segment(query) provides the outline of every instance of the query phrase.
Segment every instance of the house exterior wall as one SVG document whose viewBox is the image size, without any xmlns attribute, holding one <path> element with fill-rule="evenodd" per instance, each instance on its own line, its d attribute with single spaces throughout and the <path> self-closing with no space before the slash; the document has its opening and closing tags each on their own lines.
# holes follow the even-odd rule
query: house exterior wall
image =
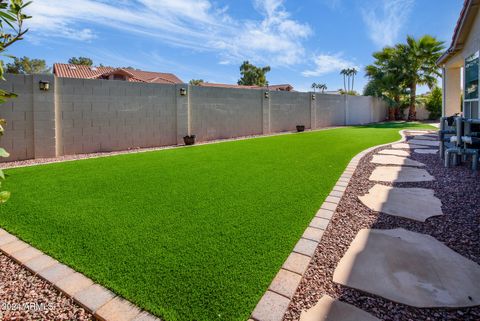
<svg viewBox="0 0 480 321">
<path fill-rule="evenodd" d="M 461 110 L 461 101 L 462 89 L 461 84 L 464 80 L 461 77 L 461 73 L 460 68 L 464 66 L 465 59 L 474 53 L 480 50 L 480 19 L 477 13 L 466 40 L 462 49 L 453 56 L 449 58 L 447 62 L 443 66 L 443 101 L 442 116 L 449 116 L 455 113 L 459 113 Z"/>
<path fill-rule="evenodd" d="M 183 135 L 195 134 L 199 142 L 212 140 L 295 130 L 296 125 L 304 125 L 313 129 L 331 126 L 362 124 L 385 120 L 386 104 L 376 98 L 317 94 L 314 101 L 311 93 L 287 92 L 270 92 L 267 98 L 264 90 L 255 90 L 192 86 L 185 84 L 174 85 L 137 83 L 121 81 L 55 78 L 51 75 L 7 75 L 7 81 L 0 83 L 0 88 L 15 92 L 20 96 L 0 106 L 0 117 L 7 120 L 6 133 L 0 140 L 0 146 L 5 147 L 12 155 L 1 161 L 7 161 L 96 152 L 103 152 L 136 148 L 183 144 Z M 50 91 L 40 91 L 38 83 L 42 79 L 50 82 Z M 186 95 L 180 94 L 182 88 L 186 90 Z"/>
</svg>

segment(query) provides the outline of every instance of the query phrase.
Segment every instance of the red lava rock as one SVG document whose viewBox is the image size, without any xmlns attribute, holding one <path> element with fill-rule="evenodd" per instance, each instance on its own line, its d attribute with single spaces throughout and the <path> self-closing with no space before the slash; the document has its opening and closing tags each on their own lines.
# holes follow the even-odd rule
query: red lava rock
<svg viewBox="0 0 480 321">
<path fill-rule="evenodd" d="M 429 182 L 382 184 L 400 187 L 419 187 L 433 189 L 436 195 L 442 202 L 443 216 L 431 217 L 424 223 L 372 211 L 358 201 L 357 196 L 366 194 L 375 183 L 367 180 L 376 165 L 370 162 L 372 155 L 388 147 L 381 147 L 368 154 L 361 160 L 317 249 L 311 263 L 294 296 L 283 321 L 298 321 L 302 311 L 310 308 L 325 294 L 358 307 L 385 321 L 451 320 L 480 321 L 480 307 L 454 309 L 426 308 L 416 308 L 401 304 L 373 295 L 332 283 L 333 271 L 360 229 L 367 228 L 388 229 L 401 227 L 413 231 L 431 235 L 468 259 L 480 264 L 480 205 L 478 199 L 480 192 L 480 172 L 471 172 L 469 163 L 446 169 L 438 155 L 412 153 L 410 158 L 425 164 L 427 171 L 437 179 Z"/>
<path fill-rule="evenodd" d="M 65 320 L 91 321 L 95 320 L 93 316 L 57 290 L 47 282 L 36 276 L 0 252 L 0 320 L 7 321 L 20 320 L 24 321 Z"/>
</svg>

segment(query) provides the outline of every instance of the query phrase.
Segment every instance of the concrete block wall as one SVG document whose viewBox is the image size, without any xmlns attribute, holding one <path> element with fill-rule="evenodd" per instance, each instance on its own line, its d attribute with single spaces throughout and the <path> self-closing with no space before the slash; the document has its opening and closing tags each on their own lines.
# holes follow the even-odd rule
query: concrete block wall
<svg viewBox="0 0 480 321">
<path fill-rule="evenodd" d="M 345 125 L 346 117 L 346 96 L 342 95 L 318 94 L 317 92 L 315 101 L 316 109 L 316 128 L 320 128 L 324 127 Z"/>
<path fill-rule="evenodd" d="M 295 130 L 297 125 L 305 125 L 305 128 L 311 128 L 311 110 L 310 105 L 311 97 L 311 93 L 273 91 L 269 93 L 270 105 L 270 126 L 271 132 L 278 132 Z"/>
<path fill-rule="evenodd" d="M 10 92 L 14 92 L 18 94 L 18 98 L 8 100 L 8 101 L 0 106 L 0 118 L 6 119 L 7 123 L 5 127 L 5 134 L 0 140 L 0 145 L 10 153 L 10 157 L 0 160 L 5 161 L 10 161 L 27 159 L 35 157 L 34 140 L 33 95 L 33 78 L 22 75 L 6 75 L 6 81 L 0 81 L 0 88 Z"/>
<path fill-rule="evenodd" d="M 218 88 L 195 86 L 189 86 L 190 97 L 191 119 L 190 118 L 191 129 L 191 133 L 196 135 L 198 141 L 203 141 L 261 134 L 264 132 L 264 126 L 268 127 L 268 122 L 264 125 L 263 119 L 264 115 L 264 99 L 262 90 L 251 90 L 231 88 Z"/>
<path fill-rule="evenodd" d="M 59 151 L 61 155 L 122 150 L 140 147 L 150 147 L 177 144 L 177 119 L 176 90 L 175 86 L 153 84 L 131 83 L 119 81 L 57 78 L 57 96 L 60 97 L 59 102 L 61 143 Z"/>
<path fill-rule="evenodd" d="M 196 134 L 198 142 L 211 140 L 295 130 L 295 125 L 303 125 L 307 128 L 361 124 L 384 120 L 386 115 L 386 105 L 376 98 L 318 94 L 313 101 L 311 93 L 289 92 L 270 92 L 265 96 L 265 90 L 253 90 L 191 86 L 184 84 L 172 85 L 133 83 L 121 81 L 55 78 L 51 75 L 7 75 L 7 81 L 0 83 L 0 88 L 15 92 L 20 96 L 0 106 L 0 117 L 7 119 L 6 134 L 0 140 L 0 146 L 4 146 L 12 155 L 6 161 L 59 156 L 64 155 L 121 150 L 136 148 L 183 144 L 183 137 L 188 134 Z M 50 91 L 39 91 L 39 80 L 50 81 Z M 186 95 L 181 95 L 181 89 L 186 89 Z"/>
</svg>

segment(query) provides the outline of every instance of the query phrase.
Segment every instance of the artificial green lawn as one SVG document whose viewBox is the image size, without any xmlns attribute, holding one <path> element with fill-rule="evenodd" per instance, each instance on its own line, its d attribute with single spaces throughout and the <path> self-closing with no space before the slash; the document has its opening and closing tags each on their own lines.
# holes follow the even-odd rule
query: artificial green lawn
<svg viewBox="0 0 480 321">
<path fill-rule="evenodd" d="M 410 127 L 426 127 L 419 124 L 393 123 L 318 131 L 159 151 L 124 155 L 6 170 L 8 177 L 3 187 L 13 193 L 8 203 L 0 207 L 0 226 L 66 264 L 83 273 L 122 296 L 168 321 L 179 320 L 246 320 L 251 312 L 351 158 L 359 152 L 371 146 L 394 141 L 400 138 L 399 129 Z"/>
</svg>

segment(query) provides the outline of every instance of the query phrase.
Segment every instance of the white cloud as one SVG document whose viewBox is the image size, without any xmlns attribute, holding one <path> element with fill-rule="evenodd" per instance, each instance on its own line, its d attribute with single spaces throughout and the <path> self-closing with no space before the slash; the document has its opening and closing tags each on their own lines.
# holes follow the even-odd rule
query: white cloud
<svg viewBox="0 0 480 321">
<path fill-rule="evenodd" d="M 334 72 L 338 72 L 346 68 L 356 68 L 357 70 L 361 69 L 355 63 L 344 58 L 341 53 L 338 53 L 333 55 L 325 54 L 321 54 L 314 57 L 313 60 L 315 67 L 311 70 L 302 71 L 302 75 L 305 77 L 313 77 L 320 76 Z"/>
<path fill-rule="evenodd" d="M 228 15 L 228 8 L 215 6 L 210 0 L 138 0 L 134 2 L 106 0 L 81 0 L 71 1 L 44 0 L 33 2 L 29 7 L 29 12 L 33 17 L 29 23 L 32 36 L 36 38 L 62 37 L 84 41 L 101 36 L 95 31 L 95 27 L 100 25 L 142 35 L 146 37 L 158 39 L 172 45 L 187 47 L 195 50 L 216 51 L 223 62 L 230 61 L 234 63 L 246 59 L 259 63 L 292 65 L 301 61 L 305 51 L 302 41 L 311 35 L 312 31 L 308 25 L 292 19 L 283 4 L 283 0 L 253 0 L 255 9 L 261 14 L 262 18 L 257 20 L 239 20 Z"/>
<path fill-rule="evenodd" d="M 368 29 L 370 38 L 376 45 L 381 47 L 393 45 L 397 39 L 399 33 L 401 29 L 405 24 L 412 9 L 415 0 L 378 0 L 372 5 L 362 9 L 362 14 L 363 20 Z"/>
</svg>

